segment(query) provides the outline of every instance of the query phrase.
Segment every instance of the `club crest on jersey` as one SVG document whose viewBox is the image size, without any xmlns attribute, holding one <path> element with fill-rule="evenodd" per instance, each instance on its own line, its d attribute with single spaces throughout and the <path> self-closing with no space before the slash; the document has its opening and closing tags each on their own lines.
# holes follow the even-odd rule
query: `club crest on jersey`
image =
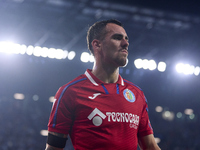
<svg viewBox="0 0 200 150">
<path fill-rule="evenodd" d="M 135 102 L 135 96 L 131 90 L 127 89 L 126 88 L 123 92 L 123 94 L 126 100 L 130 102 Z"/>
</svg>

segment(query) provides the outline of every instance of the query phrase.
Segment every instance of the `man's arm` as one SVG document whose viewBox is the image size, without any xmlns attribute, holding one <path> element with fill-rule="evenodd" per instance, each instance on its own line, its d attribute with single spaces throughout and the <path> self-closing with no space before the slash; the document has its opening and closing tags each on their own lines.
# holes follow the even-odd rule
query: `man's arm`
<svg viewBox="0 0 200 150">
<path fill-rule="evenodd" d="M 56 145 L 63 145 L 63 142 L 65 146 L 65 144 L 67 139 L 67 135 L 54 132 L 50 132 L 49 130 L 48 138 L 46 146 L 46 149 L 44 150 L 63 150 L 63 148 L 56 147 L 51 145 L 51 143 L 55 144 Z M 62 144 L 60 144 L 60 141 L 62 141 Z"/>
<path fill-rule="evenodd" d="M 142 150 L 161 150 L 155 141 L 153 134 L 152 134 L 139 138 L 139 145 L 141 149 Z"/>
</svg>

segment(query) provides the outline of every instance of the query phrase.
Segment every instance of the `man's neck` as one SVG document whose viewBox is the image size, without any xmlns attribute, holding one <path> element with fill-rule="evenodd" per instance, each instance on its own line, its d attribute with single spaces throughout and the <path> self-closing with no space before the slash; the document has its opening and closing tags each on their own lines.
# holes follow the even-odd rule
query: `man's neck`
<svg viewBox="0 0 200 150">
<path fill-rule="evenodd" d="M 110 69 L 110 68 L 106 66 L 107 67 L 98 67 L 94 65 L 93 70 L 92 68 L 92 72 L 97 78 L 106 83 L 116 83 L 118 81 L 119 73 L 119 67 Z"/>
</svg>

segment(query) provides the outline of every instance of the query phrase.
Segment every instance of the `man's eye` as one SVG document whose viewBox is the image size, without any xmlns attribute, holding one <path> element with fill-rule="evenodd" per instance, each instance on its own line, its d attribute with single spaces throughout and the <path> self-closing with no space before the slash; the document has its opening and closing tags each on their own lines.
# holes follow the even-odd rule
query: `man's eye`
<svg viewBox="0 0 200 150">
<path fill-rule="evenodd" d="M 124 37 L 120 36 L 115 36 L 114 39 L 119 40 L 120 40 Z"/>
</svg>

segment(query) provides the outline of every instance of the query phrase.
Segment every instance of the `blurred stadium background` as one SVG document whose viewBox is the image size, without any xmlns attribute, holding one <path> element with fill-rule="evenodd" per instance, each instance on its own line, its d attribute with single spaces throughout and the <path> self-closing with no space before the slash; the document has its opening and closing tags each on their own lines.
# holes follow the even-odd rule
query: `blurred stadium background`
<svg viewBox="0 0 200 150">
<path fill-rule="evenodd" d="M 121 1 L 113 0 L 108 1 L 100 0 L 0 0 L 0 120 L 0 150 L 44 150 L 46 141 L 47 127 L 48 120 L 54 96 L 59 87 L 85 71 L 88 68 L 92 67 L 93 57 L 88 53 L 86 42 L 86 32 L 89 26 L 99 20 L 114 18 L 119 20 L 123 23 L 128 35 L 130 39 L 129 54 L 129 64 L 125 67 L 119 69 L 122 76 L 142 88 L 149 102 L 149 114 L 155 135 L 157 141 L 162 150 L 200 150 L 200 110 L 199 112 L 200 103 L 200 4 L 196 1 L 164 1 L 160 0 L 150 1 L 135 0 L 131 1 L 125 0 Z M 69 150 L 73 149 L 69 141 L 65 149 Z"/>
</svg>

